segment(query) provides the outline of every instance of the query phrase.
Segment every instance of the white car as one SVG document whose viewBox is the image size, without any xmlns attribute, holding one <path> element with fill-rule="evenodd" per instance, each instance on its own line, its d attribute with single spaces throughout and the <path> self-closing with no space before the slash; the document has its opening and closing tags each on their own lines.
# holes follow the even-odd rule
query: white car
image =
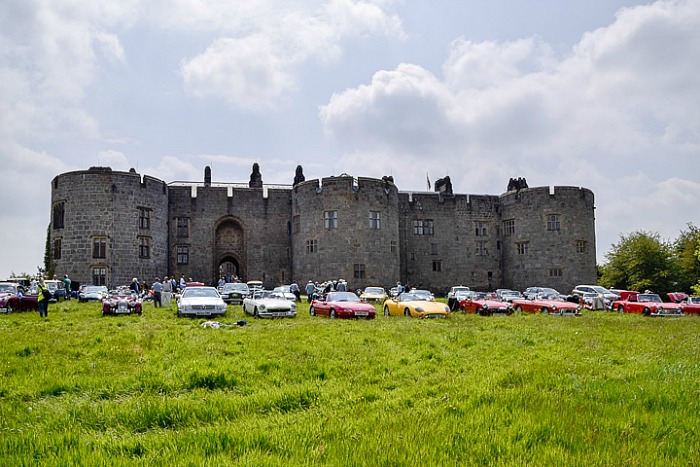
<svg viewBox="0 0 700 467">
<path fill-rule="evenodd" d="M 272 292 L 275 293 L 279 294 L 285 298 L 287 300 L 296 301 L 296 297 L 294 293 L 291 292 L 291 287 L 288 285 L 283 285 L 281 286 L 275 287 Z"/>
<path fill-rule="evenodd" d="M 79 294 L 79 301 L 82 302 L 95 301 L 100 303 L 110 295 L 106 286 L 85 286 Z"/>
<path fill-rule="evenodd" d="M 224 315 L 227 309 L 227 305 L 222 298 L 216 288 L 212 287 L 196 286 L 188 286 L 181 293 L 177 301 L 177 310 L 178 316 L 207 316 Z"/>
<path fill-rule="evenodd" d="M 286 299 L 278 293 L 270 291 L 263 290 L 261 291 L 255 291 L 243 301 L 243 308 L 244 312 L 251 315 L 256 318 L 274 318 L 278 317 L 282 318 L 287 317 L 291 318 L 296 316 L 296 302 Z"/>
<path fill-rule="evenodd" d="M 459 310 L 459 303 L 463 300 L 467 298 L 470 288 L 466 286 L 453 286 L 450 290 L 447 295 L 448 302 L 447 304 L 451 311 Z"/>
</svg>

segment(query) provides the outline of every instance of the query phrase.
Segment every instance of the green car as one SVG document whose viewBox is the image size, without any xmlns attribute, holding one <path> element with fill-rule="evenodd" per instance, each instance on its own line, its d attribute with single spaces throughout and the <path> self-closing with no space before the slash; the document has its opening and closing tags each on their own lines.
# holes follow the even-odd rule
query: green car
<svg viewBox="0 0 700 467">
<path fill-rule="evenodd" d="M 249 288 L 247 284 L 243 283 L 237 283 L 227 283 L 219 289 L 220 294 L 225 302 L 228 304 L 242 304 L 245 297 L 249 296 Z"/>
</svg>

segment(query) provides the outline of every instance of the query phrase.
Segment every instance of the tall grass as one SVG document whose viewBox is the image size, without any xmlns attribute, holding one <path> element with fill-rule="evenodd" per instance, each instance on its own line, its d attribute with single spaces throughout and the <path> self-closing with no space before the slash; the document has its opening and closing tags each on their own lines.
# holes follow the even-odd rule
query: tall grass
<svg viewBox="0 0 700 467">
<path fill-rule="evenodd" d="M 700 458 L 700 357 L 700 319 L 693 317 L 666 320 L 592 311 L 579 318 L 532 315 L 487 318 L 457 314 L 444 321 L 379 316 L 375 321 L 342 321 L 308 316 L 308 305 L 301 305 L 297 319 L 280 321 L 248 320 L 248 326 L 213 329 L 200 328 L 201 320 L 177 319 L 173 312 L 147 306 L 142 317 L 100 317 L 98 304 L 62 303 L 51 308 L 48 321 L 28 312 L 0 316 L 0 465 L 8 465 L 392 465 L 697 465 Z M 229 307 L 226 324 L 245 318 L 239 305 Z"/>
</svg>

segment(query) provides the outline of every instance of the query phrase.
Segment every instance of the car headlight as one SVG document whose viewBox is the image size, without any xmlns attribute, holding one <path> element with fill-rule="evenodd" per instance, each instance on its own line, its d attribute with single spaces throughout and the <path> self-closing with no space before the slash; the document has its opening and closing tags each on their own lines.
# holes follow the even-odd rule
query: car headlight
<svg viewBox="0 0 700 467">
<path fill-rule="evenodd" d="M 449 313 L 450 312 L 449 307 L 445 306 L 444 311 Z"/>
<path fill-rule="evenodd" d="M 483 308 L 486 310 L 490 309 L 489 308 L 489 305 L 488 304 L 484 304 Z"/>
<path fill-rule="evenodd" d="M 290 308 L 291 311 L 296 311 L 296 304 L 293 303 L 289 304 L 291 305 Z"/>
<path fill-rule="evenodd" d="M 267 308 L 265 306 L 264 304 L 260 304 L 259 307 L 260 310 L 263 311 Z"/>
<path fill-rule="evenodd" d="M 416 306 L 415 311 L 419 313 L 423 313 L 424 312 L 423 308 L 419 307 L 417 307 Z"/>
<path fill-rule="evenodd" d="M 552 310 L 557 310 L 557 306 L 556 305 L 552 305 Z"/>
</svg>

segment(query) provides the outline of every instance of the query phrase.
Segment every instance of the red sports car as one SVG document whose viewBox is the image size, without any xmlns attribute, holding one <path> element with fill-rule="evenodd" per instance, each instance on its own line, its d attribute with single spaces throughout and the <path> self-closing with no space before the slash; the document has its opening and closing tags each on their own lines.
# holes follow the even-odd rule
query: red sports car
<svg viewBox="0 0 700 467">
<path fill-rule="evenodd" d="M 480 292 L 469 292 L 466 298 L 459 302 L 459 308 L 466 313 L 476 313 L 482 316 L 489 316 L 493 314 L 512 314 L 513 310 L 511 303 L 490 298 L 491 294 L 488 294 Z"/>
<path fill-rule="evenodd" d="M 332 318 L 355 318 L 374 319 L 376 314 L 375 306 L 368 303 L 361 302 L 358 296 L 351 292 L 328 292 L 324 298 L 315 299 L 311 302 L 310 309 L 311 316 L 322 315 Z"/>
<path fill-rule="evenodd" d="M 533 300 L 523 299 L 519 299 L 511 301 L 516 312 L 543 313 L 549 314 L 579 316 L 580 315 L 581 305 L 564 300 L 560 295 L 552 294 L 538 294 Z"/>
<path fill-rule="evenodd" d="M 680 292 L 674 293 L 667 293 L 672 302 L 680 304 L 682 310 L 684 314 L 700 314 L 700 296 L 688 296 L 687 294 Z"/>
<path fill-rule="evenodd" d="M 129 289 L 118 289 L 110 292 L 110 295 L 102 301 L 102 315 L 133 314 L 142 315 L 142 300 Z"/>
<path fill-rule="evenodd" d="M 667 303 L 663 302 L 658 294 L 650 293 L 638 293 L 636 292 L 628 295 L 627 299 L 614 301 L 611 308 L 620 312 L 631 313 L 640 313 L 646 316 L 668 316 L 673 317 L 682 316 L 683 312 L 681 305 L 674 303 Z"/>
<path fill-rule="evenodd" d="M 38 309 L 37 295 L 25 295 L 21 293 L 18 284 L 8 282 L 6 283 L 0 283 L 0 312 L 10 313 L 14 311 L 37 311 Z"/>
</svg>

